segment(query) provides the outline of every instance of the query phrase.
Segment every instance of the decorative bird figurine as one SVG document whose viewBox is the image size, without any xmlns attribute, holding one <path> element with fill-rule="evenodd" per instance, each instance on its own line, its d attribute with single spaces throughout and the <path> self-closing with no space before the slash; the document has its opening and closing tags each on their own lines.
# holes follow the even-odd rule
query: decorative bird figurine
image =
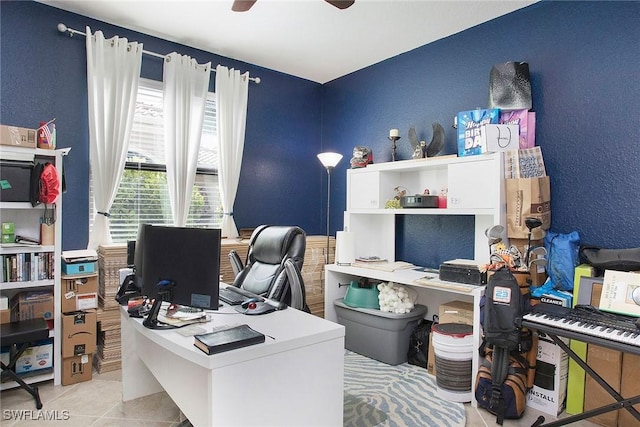
<svg viewBox="0 0 640 427">
<path fill-rule="evenodd" d="M 443 127 L 439 123 L 435 122 L 432 124 L 433 130 L 432 141 L 427 145 L 425 141 L 419 141 L 417 135 L 415 128 L 413 126 L 409 129 L 408 134 L 409 141 L 414 147 L 414 152 L 411 158 L 415 159 L 435 156 L 441 151 L 444 146 L 445 140 L 445 132 Z"/>
</svg>

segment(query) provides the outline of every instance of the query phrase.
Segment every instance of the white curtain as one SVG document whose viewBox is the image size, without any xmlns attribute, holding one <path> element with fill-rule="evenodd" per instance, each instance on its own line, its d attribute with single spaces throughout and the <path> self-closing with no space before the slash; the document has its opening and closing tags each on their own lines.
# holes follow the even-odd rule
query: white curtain
<svg viewBox="0 0 640 427">
<path fill-rule="evenodd" d="M 93 184 L 95 215 L 93 228 L 89 239 L 88 248 L 97 249 L 98 245 L 112 243 L 108 216 L 121 179 L 126 159 L 129 138 L 133 121 L 142 57 L 143 45 L 135 42 L 129 43 L 126 38 L 114 37 L 106 41 L 101 30 L 92 35 L 87 25 L 86 34 L 88 101 L 90 149 L 90 165 Z"/>
<path fill-rule="evenodd" d="M 191 202 L 202 132 L 206 99 L 210 77 L 211 63 L 199 65 L 195 59 L 175 53 L 166 56 L 164 63 L 164 127 L 168 190 L 173 216 L 174 225 L 181 227 L 186 225 L 189 209 Z"/>
<path fill-rule="evenodd" d="M 217 131 L 218 135 L 220 163 L 219 176 L 220 194 L 223 211 L 223 217 L 221 229 L 223 237 L 234 238 L 239 235 L 233 216 L 233 206 L 235 201 L 241 169 L 244 145 L 247 109 L 249 73 L 245 73 L 241 75 L 239 71 L 218 65 L 216 71 L 215 91 L 216 97 Z"/>
</svg>

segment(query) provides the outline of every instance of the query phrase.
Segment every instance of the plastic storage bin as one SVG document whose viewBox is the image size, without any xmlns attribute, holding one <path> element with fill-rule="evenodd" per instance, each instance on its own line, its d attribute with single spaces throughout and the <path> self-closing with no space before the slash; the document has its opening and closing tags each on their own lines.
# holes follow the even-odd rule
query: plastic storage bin
<svg viewBox="0 0 640 427">
<path fill-rule="evenodd" d="M 350 307 L 344 303 L 342 298 L 334 301 L 338 322 L 345 327 L 345 347 L 349 350 L 391 365 L 397 365 L 407 361 L 407 355 L 411 333 L 420 320 L 427 314 L 427 307 L 418 303 L 410 313 L 398 314 L 372 309 Z"/>
</svg>

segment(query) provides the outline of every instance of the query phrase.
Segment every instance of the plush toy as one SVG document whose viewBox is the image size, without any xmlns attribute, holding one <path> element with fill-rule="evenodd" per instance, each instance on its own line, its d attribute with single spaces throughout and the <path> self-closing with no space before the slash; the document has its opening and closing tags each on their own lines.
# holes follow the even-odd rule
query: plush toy
<svg viewBox="0 0 640 427">
<path fill-rule="evenodd" d="M 417 296 L 416 291 L 403 286 L 391 282 L 378 284 L 380 311 L 402 314 L 411 312 L 414 307 Z"/>
</svg>

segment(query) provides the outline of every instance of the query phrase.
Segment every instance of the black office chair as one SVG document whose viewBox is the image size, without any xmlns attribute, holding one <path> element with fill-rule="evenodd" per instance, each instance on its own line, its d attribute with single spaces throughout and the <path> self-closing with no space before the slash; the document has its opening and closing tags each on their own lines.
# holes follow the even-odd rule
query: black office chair
<svg viewBox="0 0 640 427">
<path fill-rule="evenodd" d="M 232 249 L 229 253 L 229 257 L 233 270 L 236 276 L 232 285 L 273 300 L 286 303 L 290 307 L 310 312 L 306 302 L 305 288 L 301 272 L 304 260 L 306 245 L 306 234 L 302 229 L 296 226 L 284 226 L 262 225 L 255 229 L 250 240 L 247 256 L 246 265 L 244 265 L 238 254 Z"/>
<path fill-rule="evenodd" d="M 10 347 L 10 356 L 8 365 L 0 361 L 0 366 L 2 370 L 1 377 L 2 382 L 13 380 L 34 397 L 37 409 L 41 409 L 43 405 L 40 398 L 38 389 L 36 386 L 28 384 L 14 372 L 16 362 L 27 348 L 35 342 L 49 337 L 49 330 L 46 321 L 42 318 L 26 320 L 17 322 L 13 322 L 1 325 L 0 332 L 0 338 L 2 345 Z"/>
</svg>

